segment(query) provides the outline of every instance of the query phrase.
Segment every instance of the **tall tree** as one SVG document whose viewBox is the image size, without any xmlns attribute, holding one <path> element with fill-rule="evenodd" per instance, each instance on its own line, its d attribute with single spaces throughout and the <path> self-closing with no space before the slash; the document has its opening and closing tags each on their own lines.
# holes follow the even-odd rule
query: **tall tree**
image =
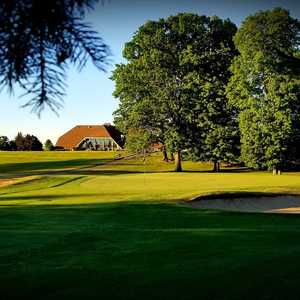
<svg viewBox="0 0 300 300">
<path fill-rule="evenodd" d="M 276 9 L 260 12 L 246 18 L 234 39 L 240 54 L 234 61 L 232 68 L 233 75 L 227 87 L 227 92 L 230 103 L 239 110 L 239 124 L 241 135 L 241 146 L 242 158 L 248 166 L 255 168 L 264 168 L 273 169 L 276 174 L 291 154 L 290 149 L 299 143 L 300 133 L 300 92 L 299 35 L 300 25 L 299 20 L 292 18 L 287 10 L 280 8 Z"/>
<path fill-rule="evenodd" d="M 120 105 L 116 115 L 119 122 L 126 123 L 129 127 L 132 123 L 142 127 L 149 126 L 158 132 L 170 150 L 175 153 L 175 171 L 181 171 L 181 151 L 189 147 L 196 142 L 199 149 L 204 143 L 203 136 L 207 127 L 207 121 L 204 125 L 201 120 L 209 119 L 209 105 L 213 106 L 214 100 L 223 94 L 220 101 L 224 101 L 224 89 L 220 83 L 228 78 L 228 67 L 235 52 L 232 37 L 236 30 L 235 25 L 228 20 L 223 21 L 216 17 L 199 16 L 195 14 L 179 14 L 165 19 L 161 19 L 156 22 L 150 21 L 141 26 L 130 42 L 125 45 L 123 54 L 129 63 L 117 66 L 112 78 L 116 81 L 116 87 L 115 96 L 120 99 Z M 222 91 L 217 91 L 214 98 L 206 87 L 210 85 L 211 92 L 221 87 Z M 132 120 L 139 120 L 133 123 Z"/>
<path fill-rule="evenodd" d="M 4 151 L 11 150 L 10 147 L 10 142 L 7 136 L 0 136 L 0 150 Z"/>
<path fill-rule="evenodd" d="M 24 138 L 24 140 L 25 150 L 30 151 L 41 151 L 43 150 L 43 146 L 42 144 L 36 136 L 27 134 Z"/>
<path fill-rule="evenodd" d="M 191 137 L 192 141 L 190 150 L 193 154 L 193 157 L 198 157 L 198 159 L 214 162 L 214 171 L 220 171 L 220 161 L 231 161 L 236 159 L 239 155 L 239 134 L 236 109 L 229 105 L 226 97 L 225 88 L 231 76 L 230 66 L 234 57 L 237 53 L 233 41 L 233 37 L 236 31 L 236 27 L 228 21 L 223 21 L 215 17 L 211 17 L 210 32 L 206 35 L 206 39 L 204 45 L 204 51 L 193 51 L 189 47 L 186 52 L 185 62 L 189 69 L 195 70 L 188 79 L 186 89 L 189 95 L 194 98 L 196 104 L 191 114 L 193 133 Z"/>
<path fill-rule="evenodd" d="M 20 131 L 15 138 L 15 143 L 17 152 L 18 151 L 41 151 L 43 150 L 43 146 L 42 144 L 37 137 L 33 135 L 27 134 L 24 136 Z"/>
<path fill-rule="evenodd" d="M 71 64 L 77 66 L 80 71 L 85 65 L 89 58 L 99 70 L 104 70 L 109 52 L 108 48 L 99 36 L 84 20 L 87 9 L 93 9 L 98 0 L 34 0 L 2 0 L 0 4 L 0 87 L 7 87 L 11 92 L 16 84 L 25 89 L 25 95 L 31 95 L 31 99 L 26 105 L 32 106 L 32 110 L 39 114 L 46 104 L 55 111 L 61 107 L 65 89 L 65 81 L 67 66 Z"/>
<path fill-rule="evenodd" d="M 46 151 L 52 151 L 54 148 L 54 146 L 51 140 L 49 139 L 48 139 L 45 141 L 44 148 Z"/>
<path fill-rule="evenodd" d="M 24 141 L 24 137 L 22 133 L 20 132 L 18 132 L 18 133 L 14 140 L 17 152 L 18 151 L 22 151 L 26 150 L 25 148 Z"/>
</svg>

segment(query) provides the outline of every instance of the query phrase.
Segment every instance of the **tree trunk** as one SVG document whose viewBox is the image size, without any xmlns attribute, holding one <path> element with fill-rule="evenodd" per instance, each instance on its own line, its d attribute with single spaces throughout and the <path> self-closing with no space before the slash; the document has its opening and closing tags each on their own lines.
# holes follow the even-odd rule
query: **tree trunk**
<svg viewBox="0 0 300 300">
<path fill-rule="evenodd" d="M 273 175 L 281 175 L 281 171 L 278 166 L 273 166 Z"/>
<path fill-rule="evenodd" d="M 213 164 L 213 172 L 216 172 L 217 168 L 217 162 L 214 161 Z"/>
<path fill-rule="evenodd" d="M 162 146 L 162 151 L 163 161 L 168 162 L 169 161 L 166 149 L 165 145 Z"/>
<path fill-rule="evenodd" d="M 277 167 L 279 166 L 273 166 L 273 175 L 281 175 L 281 172 L 279 168 Z"/>
<path fill-rule="evenodd" d="M 170 157 L 170 161 L 174 161 L 174 156 L 173 152 L 171 152 Z"/>
<path fill-rule="evenodd" d="M 181 160 L 181 152 L 179 151 L 178 150 L 175 154 L 175 172 L 180 172 L 182 171 Z"/>
<path fill-rule="evenodd" d="M 214 162 L 213 172 L 219 172 L 220 170 L 220 163 L 218 162 Z"/>
</svg>

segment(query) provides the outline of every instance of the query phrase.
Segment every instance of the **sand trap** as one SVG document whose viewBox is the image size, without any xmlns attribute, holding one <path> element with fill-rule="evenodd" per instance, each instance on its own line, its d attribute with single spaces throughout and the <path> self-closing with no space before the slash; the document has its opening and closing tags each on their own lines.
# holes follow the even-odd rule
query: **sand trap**
<svg viewBox="0 0 300 300">
<path fill-rule="evenodd" d="M 229 211 L 250 212 L 277 213 L 289 213 L 300 214 L 300 196 L 290 196 L 277 196 L 269 197 L 271 196 L 253 197 L 231 198 L 220 199 L 222 198 L 211 199 L 207 199 L 203 198 L 194 200 L 186 203 L 192 207 L 202 209 L 217 209 Z"/>
</svg>

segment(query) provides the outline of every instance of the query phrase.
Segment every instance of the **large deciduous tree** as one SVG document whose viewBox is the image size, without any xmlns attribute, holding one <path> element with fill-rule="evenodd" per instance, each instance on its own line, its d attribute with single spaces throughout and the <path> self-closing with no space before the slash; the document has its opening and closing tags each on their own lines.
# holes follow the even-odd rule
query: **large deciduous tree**
<svg viewBox="0 0 300 300">
<path fill-rule="evenodd" d="M 275 174 L 279 170 L 295 151 L 290 151 L 299 145 L 300 133 L 300 85 L 299 76 L 300 72 L 299 39 L 300 22 L 289 15 L 289 11 L 279 8 L 258 13 L 249 17 L 243 22 L 234 39 L 236 46 L 241 54 L 235 58 L 232 68 L 233 75 L 227 88 L 227 93 L 231 104 L 239 110 L 239 123 L 241 135 L 241 148 L 242 158 L 249 167 L 274 169 Z"/>
<path fill-rule="evenodd" d="M 216 132 L 220 132 L 220 128 L 228 123 L 228 118 L 231 114 L 226 104 L 224 89 L 229 77 L 228 68 L 235 53 L 235 49 L 232 38 L 236 31 L 235 25 L 228 20 L 224 21 L 216 17 L 201 16 L 194 14 L 179 14 L 159 21 L 149 21 L 139 28 L 130 42 L 125 45 L 123 55 L 128 60 L 126 64 L 117 65 L 112 77 L 116 82 L 116 89 L 114 94 L 120 101 L 119 109 L 115 113 L 115 123 L 123 129 L 127 130 L 132 127 L 144 128 L 156 133 L 162 143 L 167 145 L 168 149 L 175 154 L 175 171 L 181 171 L 181 150 L 189 148 L 204 149 L 205 140 L 209 142 L 208 134 L 216 136 L 216 147 L 221 146 L 217 141 L 222 141 Z"/>
<path fill-rule="evenodd" d="M 85 65 L 89 58 L 98 69 L 104 70 L 109 52 L 107 47 L 99 36 L 84 19 L 87 10 L 92 9 L 98 0 L 2 0 L 0 4 L 0 87 L 7 87 L 11 91 L 16 84 L 22 87 L 31 98 L 26 105 L 30 105 L 34 111 L 39 114 L 46 104 L 55 111 L 61 107 L 65 89 L 66 70 L 68 65 L 76 65 L 80 71 Z"/>
</svg>

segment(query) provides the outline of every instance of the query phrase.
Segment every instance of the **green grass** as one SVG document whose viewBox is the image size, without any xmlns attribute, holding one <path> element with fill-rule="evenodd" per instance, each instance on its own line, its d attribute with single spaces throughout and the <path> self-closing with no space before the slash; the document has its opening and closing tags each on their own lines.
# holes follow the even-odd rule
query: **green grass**
<svg viewBox="0 0 300 300">
<path fill-rule="evenodd" d="M 288 215 L 231 213 L 211 210 L 198 210 L 178 205 L 179 200 L 192 198 L 198 195 L 210 195 L 218 193 L 279 193 L 300 194 L 300 173 L 285 173 L 281 176 L 273 176 L 269 173 L 227 169 L 221 174 L 212 174 L 210 164 L 184 162 L 185 172 L 181 174 L 170 172 L 173 164 L 160 162 L 160 157 L 155 156 L 146 160 L 145 164 L 136 159 L 118 161 L 105 165 L 104 160 L 90 165 L 89 160 L 100 153 L 87 153 L 65 152 L 61 158 L 59 154 L 39 153 L 31 162 L 29 154 L 18 153 L 20 160 L 4 159 L 6 153 L 0 153 L 0 166 L 11 164 L 4 175 L 9 177 L 21 169 L 16 162 L 33 164 L 39 161 L 71 161 L 79 159 L 88 160 L 79 165 L 74 172 L 39 175 L 27 165 L 26 174 L 30 174 L 11 185 L 0 187 L 0 299 L 200 299 L 300 299 L 299 277 L 300 273 L 300 215 Z M 96 166 L 87 169 L 81 166 Z"/>
<path fill-rule="evenodd" d="M 22 152 L 0 151 L 0 174 L 15 173 L 23 173 L 35 171 L 43 171 L 67 169 L 77 167 L 87 167 L 97 165 L 112 160 L 116 152 L 109 151 L 105 152 L 103 151 L 99 152 L 87 151 L 66 152 L 62 151 L 53 151 L 49 152 L 45 151 L 39 152 L 40 151 L 32 152 Z"/>
<path fill-rule="evenodd" d="M 0 287 L 2 299 L 20 298 L 25 299 L 231 299 L 298 299 L 300 295 L 299 275 L 300 243 L 300 218 L 296 216 L 241 214 L 195 210 L 164 203 L 125 203 L 103 204 L 91 206 L 80 206 L 4 208 L 0 210 L 1 237 L 0 242 Z"/>
</svg>

